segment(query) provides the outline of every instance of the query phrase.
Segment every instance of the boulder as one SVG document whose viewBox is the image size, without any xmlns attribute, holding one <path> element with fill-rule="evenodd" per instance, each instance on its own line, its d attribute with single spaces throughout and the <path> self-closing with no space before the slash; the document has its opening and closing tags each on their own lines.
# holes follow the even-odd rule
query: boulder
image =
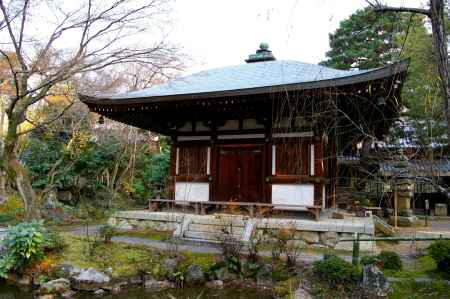
<svg viewBox="0 0 450 299">
<path fill-rule="evenodd" d="M 301 240 L 288 240 L 286 243 L 287 247 L 292 249 L 295 248 L 301 249 L 306 247 L 308 245 L 305 241 Z"/>
<path fill-rule="evenodd" d="M 237 274 L 229 272 L 226 268 L 222 268 L 218 270 L 215 273 L 218 280 L 221 280 L 226 282 L 233 281 L 237 280 L 239 278 Z"/>
<path fill-rule="evenodd" d="M 304 241 L 309 244 L 319 243 L 319 233 L 314 231 L 301 231 L 300 234 L 300 239 Z"/>
<path fill-rule="evenodd" d="M 143 283 L 143 279 L 142 279 L 141 275 L 136 275 L 131 277 L 130 277 L 128 282 L 130 283 L 128 284 L 135 285 L 141 284 Z"/>
<path fill-rule="evenodd" d="M 94 291 L 94 295 L 97 296 L 102 296 L 106 294 L 106 293 L 107 292 L 102 289 L 98 289 Z"/>
<path fill-rule="evenodd" d="M 80 274 L 83 269 L 79 268 L 69 264 L 60 264 L 55 267 L 54 270 L 55 275 L 61 277 L 69 279 L 72 277 L 77 275 Z"/>
<path fill-rule="evenodd" d="M 153 278 L 149 278 L 151 279 L 146 279 L 144 282 L 144 288 L 148 289 L 157 290 L 162 290 L 171 288 L 175 288 L 175 285 L 172 283 L 166 280 L 162 281 L 159 281 Z"/>
<path fill-rule="evenodd" d="M 72 290 L 69 290 L 65 292 L 60 295 L 61 298 L 67 299 L 71 299 L 75 297 L 76 293 L 76 292 Z"/>
<path fill-rule="evenodd" d="M 390 284 L 386 278 L 383 273 L 375 264 L 370 264 L 363 267 L 363 278 L 362 285 L 363 291 L 367 298 L 386 298 L 391 290 Z"/>
<path fill-rule="evenodd" d="M 334 248 L 338 242 L 338 234 L 335 232 L 331 232 L 331 231 L 329 232 L 324 232 L 320 233 L 320 237 L 319 238 L 321 243 L 326 246 L 332 248 Z"/>
<path fill-rule="evenodd" d="M 205 281 L 205 276 L 201 266 L 193 264 L 194 265 L 190 265 L 187 269 L 185 280 L 188 285 L 199 285 L 204 283 Z"/>
<path fill-rule="evenodd" d="M 269 263 L 264 263 L 260 268 L 256 276 L 256 282 L 259 287 L 271 287 L 273 284 L 272 274 L 273 272 L 273 265 Z"/>
<path fill-rule="evenodd" d="M 75 289 L 82 290 L 90 291 L 99 289 L 106 285 L 111 281 L 110 277 L 103 273 L 93 268 L 89 268 L 87 269 L 83 269 L 78 275 L 73 277 L 72 282 L 73 280 L 73 286 Z"/>
<path fill-rule="evenodd" d="M 59 279 L 52 280 L 42 284 L 39 290 L 39 293 L 44 294 L 60 294 L 65 292 L 69 290 L 70 288 L 70 281 L 67 279 L 63 278 L 59 278 Z"/>
<path fill-rule="evenodd" d="M 177 266 L 178 266 L 178 262 L 176 258 L 167 258 L 163 261 L 162 265 L 163 267 L 163 271 L 166 273 L 172 273 L 176 272 Z"/>
<path fill-rule="evenodd" d="M 300 288 L 296 290 L 294 294 L 294 299 L 310 299 L 314 298 L 305 290 L 306 289 Z"/>
<path fill-rule="evenodd" d="M 211 280 L 213 281 L 209 281 L 206 283 L 206 287 L 214 289 L 222 289 L 224 285 L 224 284 L 222 280 Z"/>
</svg>

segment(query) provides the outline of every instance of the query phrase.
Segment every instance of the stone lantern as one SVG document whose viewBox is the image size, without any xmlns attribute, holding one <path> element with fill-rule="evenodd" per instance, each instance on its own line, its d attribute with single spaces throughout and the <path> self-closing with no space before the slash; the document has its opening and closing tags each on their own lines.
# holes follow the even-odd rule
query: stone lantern
<svg viewBox="0 0 450 299">
<path fill-rule="evenodd" d="M 411 207 L 411 201 L 414 195 L 414 182 L 413 178 L 410 174 L 409 169 L 409 164 L 406 156 L 400 151 L 397 161 L 394 162 L 394 176 L 391 184 L 394 195 L 394 200 L 396 200 L 397 218 L 397 226 L 415 226 L 421 223 L 419 219 L 415 216 Z M 395 224 L 395 213 L 390 219 L 391 224 Z"/>
</svg>

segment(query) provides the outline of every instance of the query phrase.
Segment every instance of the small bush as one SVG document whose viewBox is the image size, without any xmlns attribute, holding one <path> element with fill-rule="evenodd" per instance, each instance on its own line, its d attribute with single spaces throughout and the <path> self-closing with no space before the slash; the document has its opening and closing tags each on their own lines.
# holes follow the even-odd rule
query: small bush
<svg viewBox="0 0 450 299">
<path fill-rule="evenodd" d="M 23 203 L 20 197 L 16 196 L 17 195 L 13 195 L 8 197 L 8 199 L 4 202 L 0 204 L 0 222 L 4 223 L 13 224 L 17 223 L 23 219 L 24 217 L 24 210 Z"/>
<path fill-rule="evenodd" d="M 363 266 L 364 265 L 376 264 L 381 261 L 380 260 L 377 256 L 363 256 L 364 257 L 361 257 L 360 262 Z"/>
<path fill-rule="evenodd" d="M 104 243 L 108 244 L 110 243 L 113 236 L 117 234 L 117 231 L 115 227 L 110 225 L 105 225 L 101 227 L 100 227 L 99 231 L 100 237 L 104 242 Z"/>
<path fill-rule="evenodd" d="M 379 261 L 383 264 L 383 268 L 398 271 L 402 269 L 402 262 L 399 254 L 395 252 L 389 251 L 382 251 L 377 257 Z"/>
<path fill-rule="evenodd" d="M 47 233 L 45 239 L 45 247 L 47 250 L 54 251 L 58 252 L 63 250 L 67 245 L 62 237 L 58 232 L 53 231 Z"/>
<path fill-rule="evenodd" d="M 450 241 L 448 240 L 441 240 L 433 242 L 429 247 L 428 250 L 429 254 L 435 261 L 439 270 L 445 273 L 450 274 Z"/>
<path fill-rule="evenodd" d="M 46 232 L 45 228 L 42 222 L 35 221 L 31 222 L 24 222 L 15 226 L 10 227 L 5 238 L 4 243 L 6 250 L 6 254 L 0 258 L 0 277 L 5 277 L 9 272 L 22 269 L 33 262 L 40 260 L 44 257 L 45 238 Z"/>
<path fill-rule="evenodd" d="M 313 272 L 318 279 L 327 283 L 333 288 L 338 287 L 342 287 L 348 290 L 350 290 L 354 288 L 359 279 L 359 273 L 357 268 L 352 264 L 347 262 L 341 258 L 335 255 L 331 254 L 326 254 L 322 260 L 314 262 L 313 267 Z"/>
</svg>

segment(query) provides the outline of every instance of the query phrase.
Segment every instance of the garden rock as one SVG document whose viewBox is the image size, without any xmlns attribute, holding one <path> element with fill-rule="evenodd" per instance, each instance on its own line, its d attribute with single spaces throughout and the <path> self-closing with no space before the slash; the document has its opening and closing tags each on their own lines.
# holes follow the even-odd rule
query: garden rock
<svg viewBox="0 0 450 299">
<path fill-rule="evenodd" d="M 82 269 L 69 264 L 61 264 L 57 266 L 56 266 L 54 270 L 55 274 L 58 276 L 65 278 L 71 278 L 75 276 L 80 274 L 82 271 Z"/>
<path fill-rule="evenodd" d="M 107 292 L 102 289 L 98 289 L 94 291 L 94 295 L 98 296 L 102 296 L 106 294 L 106 293 Z"/>
<path fill-rule="evenodd" d="M 237 274 L 229 272 L 226 268 L 221 268 L 215 272 L 217 279 L 220 280 L 228 282 L 229 281 L 233 281 L 237 279 L 239 279 L 238 278 Z"/>
<path fill-rule="evenodd" d="M 171 273 L 176 272 L 176 269 L 178 265 L 178 263 L 177 259 L 173 258 L 166 258 L 163 262 L 163 269 L 165 273 Z"/>
<path fill-rule="evenodd" d="M 148 289 L 157 290 L 162 290 L 172 288 L 176 287 L 175 286 L 174 284 L 166 280 L 162 281 L 159 281 L 155 279 L 151 278 L 144 281 L 144 288 Z"/>
<path fill-rule="evenodd" d="M 205 276 L 201 267 L 202 266 L 196 265 L 190 265 L 187 270 L 186 277 L 186 283 L 189 285 L 196 285 L 203 284 L 205 280 Z"/>
<path fill-rule="evenodd" d="M 272 276 L 273 269 L 273 265 L 269 263 L 264 263 L 260 268 L 260 269 L 257 274 L 257 278 L 265 278 L 263 279 L 271 278 Z"/>
<path fill-rule="evenodd" d="M 301 240 L 288 240 L 286 243 L 287 247 L 290 248 L 296 248 L 301 249 L 307 246 L 307 243 L 305 241 Z"/>
<path fill-rule="evenodd" d="M 305 290 L 306 289 L 300 288 L 296 290 L 294 294 L 294 299 L 310 299 L 314 298 Z"/>
<path fill-rule="evenodd" d="M 309 244 L 319 243 L 319 234 L 318 232 L 310 231 L 303 231 L 301 232 L 300 233 L 300 238 L 304 241 Z"/>
<path fill-rule="evenodd" d="M 70 281 L 67 279 L 63 278 L 59 278 L 59 279 L 52 280 L 45 283 L 40 287 L 39 293 L 44 294 L 58 294 L 63 293 L 69 290 L 70 288 Z"/>
<path fill-rule="evenodd" d="M 375 265 L 370 264 L 363 267 L 363 276 L 362 287 L 364 292 L 368 298 L 386 298 L 391 290 L 390 284 L 386 278 L 381 270 Z"/>
<path fill-rule="evenodd" d="M 324 245 L 331 248 L 334 248 L 338 242 L 338 234 L 335 232 L 322 232 L 320 235 L 320 242 Z"/>
<path fill-rule="evenodd" d="M 60 295 L 61 297 L 62 298 L 67 299 L 71 299 L 75 297 L 76 293 L 76 292 L 72 290 L 69 290 L 65 292 Z"/>
<path fill-rule="evenodd" d="M 206 283 L 206 287 L 214 289 L 222 289 L 224 285 L 224 284 L 222 280 L 211 280 L 213 281 L 209 281 Z"/>
<path fill-rule="evenodd" d="M 100 288 L 110 282 L 110 277 L 103 273 L 93 268 L 89 268 L 87 269 L 83 269 L 77 276 L 73 277 L 74 287 L 75 289 L 84 290 L 95 290 Z"/>
<path fill-rule="evenodd" d="M 129 280 L 129 284 L 134 285 L 141 284 L 143 283 L 143 279 L 142 279 L 141 275 L 135 275 L 137 276 L 132 276 Z"/>
</svg>

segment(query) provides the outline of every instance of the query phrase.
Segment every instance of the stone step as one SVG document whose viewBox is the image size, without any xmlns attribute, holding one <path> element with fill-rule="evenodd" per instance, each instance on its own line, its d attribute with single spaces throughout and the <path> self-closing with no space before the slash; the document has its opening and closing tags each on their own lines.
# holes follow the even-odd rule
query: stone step
<svg viewBox="0 0 450 299">
<path fill-rule="evenodd" d="M 230 230 L 230 226 L 225 226 L 227 227 L 216 225 L 202 224 L 190 223 L 188 229 L 188 231 L 202 232 L 223 233 L 224 229 L 228 230 L 229 228 Z M 234 234 L 240 234 L 244 231 L 244 227 L 233 226 L 231 227 L 233 235 Z"/>
<path fill-rule="evenodd" d="M 192 217 L 191 219 L 191 223 L 194 224 L 212 225 L 219 226 L 230 226 L 231 223 L 233 227 L 244 227 L 246 222 L 246 220 L 238 219 L 234 218 L 228 219 L 221 219 L 210 217 Z"/>
<path fill-rule="evenodd" d="M 216 241 L 220 241 L 223 234 L 219 233 L 203 232 L 190 231 L 186 231 L 185 233 L 184 231 L 184 237 L 187 238 L 192 239 L 209 240 Z M 239 235 L 233 235 L 235 239 L 240 240 L 241 236 Z"/>
</svg>

